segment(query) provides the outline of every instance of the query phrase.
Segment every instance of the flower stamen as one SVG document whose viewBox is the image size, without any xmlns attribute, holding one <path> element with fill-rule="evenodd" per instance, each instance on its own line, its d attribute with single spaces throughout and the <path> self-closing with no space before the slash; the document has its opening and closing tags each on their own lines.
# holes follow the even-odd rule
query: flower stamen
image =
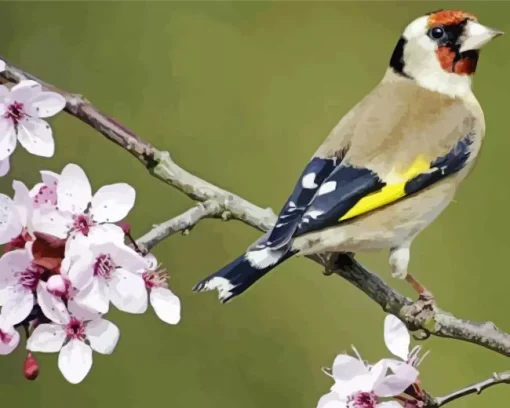
<svg viewBox="0 0 510 408">
<path fill-rule="evenodd" d="M 111 278 L 112 273 L 117 267 L 109 254 L 100 254 L 96 259 L 93 269 L 94 276 L 100 276 L 107 280 Z"/>
<path fill-rule="evenodd" d="M 66 324 L 65 331 L 67 336 L 67 340 L 71 340 L 75 339 L 77 340 L 84 341 L 86 337 L 85 332 L 85 326 L 84 322 L 81 321 L 74 317 L 73 316 L 67 325 Z"/>
</svg>

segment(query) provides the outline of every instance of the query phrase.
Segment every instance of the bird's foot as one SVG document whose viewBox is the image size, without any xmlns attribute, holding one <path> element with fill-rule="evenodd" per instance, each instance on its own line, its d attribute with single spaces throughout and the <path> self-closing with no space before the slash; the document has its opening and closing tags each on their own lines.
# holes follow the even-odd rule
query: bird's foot
<svg viewBox="0 0 510 408">
<path fill-rule="evenodd" d="M 418 327 L 426 327 L 428 323 L 432 321 L 437 310 L 437 306 L 434 295 L 422 285 L 411 275 L 406 275 L 406 281 L 410 283 L 419 296 L 415 302 L 403 308 L 402 311 L 406 316 L 413 319 Z"/>
</svg>

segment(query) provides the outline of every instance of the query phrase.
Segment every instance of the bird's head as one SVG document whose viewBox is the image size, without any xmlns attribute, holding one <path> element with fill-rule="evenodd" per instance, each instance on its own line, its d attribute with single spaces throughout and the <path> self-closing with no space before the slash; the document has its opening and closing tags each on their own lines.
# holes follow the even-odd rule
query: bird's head
<svg viewBox="0 0 510 408">
<path fill-rule="evenodd" d="M 494 38 L 502 34 L 499 30 L 493 29 L 480 24 L 474 15 L 458 10 L 440 10 L 415 19 L 405 29 L 394 51 L 390 61 L 390 66 L 396 73 L 415 81 L 420 85 L 428 89 L 454 96 L 460 96 L 470 91 L 471 77 L 476 70 L 480 49 Z"/>
</svg>

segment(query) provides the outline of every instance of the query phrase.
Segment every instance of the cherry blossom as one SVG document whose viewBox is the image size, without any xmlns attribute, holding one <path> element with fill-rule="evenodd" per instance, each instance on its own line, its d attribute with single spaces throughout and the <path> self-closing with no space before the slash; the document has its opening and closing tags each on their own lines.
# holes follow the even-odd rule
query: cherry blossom
<svg viewBox="0 0 510 408">
<path fill-rule="evenodd" d="M 69 255 L 78 259 L 72 272 L 91 276 L 91 284 L 76 295 L 74 299 L 79 305 L 89 310 L 105 313 L 109 310 L 110 300 L 119 310 L 137 314 L 145 312 L 147 308 L 147 296 L 144 279 L 138 271 L 146 266 L 143 257 L 123 243 L 112 241 L 107 241 L 99 244 L 93 244 L 89 248 L 76 246 L 68 251 Z"/>
<path fill-rule="evenodd" d="M 38 266 L 33 263 L 33 257 L 28 249 L 20 249 L 5 253 L 0 259 L 0 289 L 2 292 L 2 309 L 1 314 L 5 321 L 12 325 L 19 323 L 29 315 L 33 308 L 35 300 L 34 297 L 34 291 L 39 295 L 42 291 L 39 285 L 44 269 Z"/>
<path fill-rule="evenodd" d="M 410 352 L 410 347 L 411 337 L 405 325 L 396 317 L 392 315 L 387 315 L 384 322 L 384 341 L 389 351 L 394 355 L 404 361 L 414 366 L 419 366 L 428 353 L 428 352 L 421 357 L 418 356 L 422 348 L 421 346 L 415 346 Z"/>
<path fill-rule="evenodd" d="M 0 160 L 4 160 L 12 154 L 16 146 L 17 139 L 20 143 L 29 153 L 39 156 L 52 157 L 55 149 L 52 130 L 48 123 L 42 119 L 55 115 L 64 109 L 66 102 L 64 97 L 57 93 L 44 91 L 39 83 L 31 80 L 24 80 L 10 89 L 4 86 L 0 86 Z"/>
<path fill-rule="evenodd" d="M 163 321 L 169 324 L 176 324 L 180 321 L 181 315 L 181 304 L 180 300 L 168 287 L 167 281 L 168 277 L 165 270 L 160 269 L 158 262 L 154 255 L 149 254 L 144 257 L 147 264 L 146 269 L 142 270 L 142 276 L 144 280 L 146 288 L 148 289 L 150 302 L 157 316 Z"/>
<path fill-rule="evenodd" d="M 335 360 L 332 370 L 332 376 L 335 380 L 335 384 L 331 387 L 331 392 L 325 395 L 319 400 L 318 408 L 402 408 L 398 402 L 385 399 L 400 395 L 411 385 L 415 382 L 418 376 L 418 371 L 413 367 L 404 363 L 396 364 L 390 364 L 391 360 L 382 360 L 372 366 L 367 365 L 359 358 L 355 358 L 345 354 L 340 354 Z"/>
<path fill-rule="evenodd" d="M 111 354 L 117 344 L 120 333 L 118 327 L 109 321 L 93 315 L 75 306 L 68 311 L 65 308 L 51 319 L 53 323 L 38 325 L 29 338 L 27 344 L 27 349 L 33 352 L 43 352 L 48 353 L 59 352 L 58 366 L 65 379 L 72 384 L 80 383 L 87 376 L 92 366 L 92 350 L 102 354 Z"/>
<path fill-rule="evenodd" d="M 134 205 L 136 193 L 132 187 L 124 183 L 120 183 L 103 186 L 92 196 L 91 184 L 82 168 L 74 164 L 69 164 L 63 170 L 58 179 L 58 183 L 56 187 L 57 209 L 42 209 L 39 213 L 37 219 L 34 223 L 37 230 L 61 238 L 71 237 L 68 241 L 70 245 L 74 245 L 75 241 L 87 240 L 93 242 L 105 233 L 116 233 L 119 238 L 123 240 L 124 236 L 121 228 L 113 224 L 125 218 Z"/>
</svg>

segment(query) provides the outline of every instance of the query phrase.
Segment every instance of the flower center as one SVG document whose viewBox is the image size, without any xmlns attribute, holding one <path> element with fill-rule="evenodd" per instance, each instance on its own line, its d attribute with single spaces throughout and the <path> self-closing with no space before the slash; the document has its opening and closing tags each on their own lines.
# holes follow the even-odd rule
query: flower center
<svg viewBox="0 0 510 408">
<path fill-rule="evenodd" d="M 44 273 L 44 268 L 40 267 L 33 264 L 25 270 L 20 272 L 16 273 L 20 285 L 29 290 L 35 291 L 43 273 Z"/>
<path fill-rule="evenodd" d="M 8 104 L 7 110 L 4 115 L 4 118 L 11 120 L 14 125 L 18 125 L 19 121 L 23 119 L 26 115 L 24 111 L 24 104 L 16 101 L 9 105 Z"/>
<path fill-rule="evenodd" d="M 86 336 L 85 335 L 85 326 L 83 322 L 74 317 L 72 317 L 68 324 L 67 324 L 65 329 L 68 341 L 69 340 L 75 339 L 79 340 L 84 341 Z"/>
<path fill-rule="evenodd" d="M 116 266 L 109 254 L 102 254 L 97 257 L 94 265 L 93 272 L 94 276 L 100 276 L 107 280 L 109 280 L 113 271 L 116 269 Z"/>
<path fill-rule="evenodd" d="M 350 396 L 348 400 L 348 408 L 375 408 L 378 402 L 378 398 L 376 394 L 372 391 L 373 392 L 358 392 Z"/>
<path fill-rule="evenodd" d="M 7 333 L 0 330 L 0 342 L 2 342 L 4 344 L 9 344 L 11 341 L 13 337 L 13 336 Z"/>
<path fill-rule="evenodd" d="M 84 235 L 88 236 L 91 227 L 95 224 L 93 220 L 91 215 L 87 214 L 81 214 L 77 215 L 73 215 L 73 221 L 72 230 L 75 231 L 79 232 Z"/>
<path fill-rule="evenodd" d="M 147 271 L 142 274 L 142 277 L 145 283 L 146 288 L 150 289 L 156 287 L 161 287 L 168 288 L 167 279 L 169 278 L 165 269 L 160 270 L 152 271 Z"/>
</svg>

